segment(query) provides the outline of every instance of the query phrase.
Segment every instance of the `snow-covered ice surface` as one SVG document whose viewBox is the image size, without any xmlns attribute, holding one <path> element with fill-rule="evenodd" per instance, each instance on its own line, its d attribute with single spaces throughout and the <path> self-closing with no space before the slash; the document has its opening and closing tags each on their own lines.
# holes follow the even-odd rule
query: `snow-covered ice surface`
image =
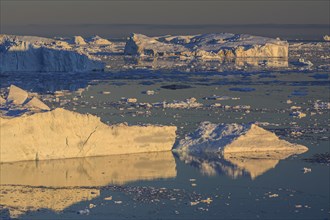
<svg viewBox="0 0 330 220">
<path fill-rule="evenodd" d="M 139 57 L 123 54 L 126 40 L 107 39 L 111 44 L 91 44 L 91 38 L 76 38 L 58 39 L 76 50 L 81 50 L 106 64 L 105 72 L 64 73 L 58 72 L 8 72 L 0 74 L 0 99 L 2 115 L 7 118 L 24 114 L 29 117 L 48 113 L 25 106 L 28 101 L 36 97 L 51 109 L 62 108 L 84 115 L 89 114 L 97 116 L 105 126 L 122 123 L 132 126 L 148 124 L 177 126 L 176 146 L 186 136 L 194 132 L 204 120 L 216 125 L 248 125 L 252 123 L 289 143 L 306 146 L 309 150 L 299 155 L 289 151 L 266 152 L 178 154 L 173 156 L 171 152 L 160 152 L 153 154 L 137 154 L 57 160 L 7 163 L 1 164 L 0 210 L 1 216 L 25 219 L 75 219 L 79 218 L 100 219 L 125 219 L 129 218 L 154 219 L 165 216 L 171 219 L 218 219 L 220 215 L 225 219 L 272 219 L 276 217 L 283 219 L 326 219 L 329 215 L 329 165 L 310 158 L 327 157 L 329 150 L 329 78 L 329 42 L 289 41 L 289 55 L 287 61 L 280 58 L 239 58 L 219 60 L 186 59 L 182 57 Z M 28 97 L 23 104 L 7 103 L 8 89 L 13 84 L 27 91 Z"/>
</svg>

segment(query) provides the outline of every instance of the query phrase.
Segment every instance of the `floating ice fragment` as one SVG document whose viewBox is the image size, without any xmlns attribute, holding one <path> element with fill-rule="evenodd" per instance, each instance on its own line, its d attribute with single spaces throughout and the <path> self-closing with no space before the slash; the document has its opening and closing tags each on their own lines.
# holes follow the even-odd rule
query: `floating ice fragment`
<svg viewBox="0 0 330 220">
<path fill-rule="evenodd" d="M 312 170 L 313 169 L 304 167 L 303 170 L 304 175 L 305 174 L 311 172 Z"/>
<path fill-rule="evenodd" d="M 11 85 L 9 88 L 9 93 L 7 98 L 7 102 L 12 102 L 12 103 L 17 105 L 21 105 L 27 100 L 28 96 L 28 92 L 14 85 Z"/>
<path fill-rule="evenodd" d="M 32 99 L 27 102 L 24 106 L 29 107 L 27 108 L 37 109 L 49 111 L 51 109 L 48 106 L 37 98 L 35 97 L 32 98 Z"/>
</svg>

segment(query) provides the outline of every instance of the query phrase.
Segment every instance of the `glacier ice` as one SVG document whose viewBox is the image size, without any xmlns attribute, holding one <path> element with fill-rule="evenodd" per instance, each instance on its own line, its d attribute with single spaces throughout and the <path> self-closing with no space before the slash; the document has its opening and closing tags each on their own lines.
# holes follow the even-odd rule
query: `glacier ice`
<svg viewBox="0 0 330 220">
<path fill-rule="evenodd" d="M 104 63 L 91 56 L 87 53 L 72 47 L 66 42 L 57 40 L 44 38 L 23 36 L 5 35 L 0 35 L 0 72 L 74 72 L 97 71 L 103 70 L 105 66 Z"/>
<path fill-rule="evenodd" d="M 205 34 L 189 36 L 172 36 L 150 37 L 140 34 L 133 33 L 127 41 L 124 52 L 128 55 L 167 57 L 172 56 L 195 57 L 203 59 L 235 58 L 255 58 L 259 57 L 268 58 L 288 58 L 288 43 L 282 40 L 243 34 L 233 34 L 229 33 L 213 34 Z"/>
</svg>

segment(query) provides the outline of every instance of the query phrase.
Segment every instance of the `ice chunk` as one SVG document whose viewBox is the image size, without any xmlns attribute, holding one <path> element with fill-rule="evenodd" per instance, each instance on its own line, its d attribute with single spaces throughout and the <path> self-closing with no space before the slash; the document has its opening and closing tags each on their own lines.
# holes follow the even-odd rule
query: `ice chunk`
<svg viewBox="0 0 330 220">
<path fill-rule="evenodd" d="M 0 105 L 2 105 L 6 103 L 6 100 L 0 96 Z"/>
<path fill-rule="evenodd" d="M 322 38 L 326 41 L 330 41 L 330 36 L 328 35 L 326 35 Z"/>
<path fill-rule="evenodd" d="M 176 126 L 155 126 L 151 125 L 145 126 L 129 126 L 125 124 L 109 126 L 101 122 L 99 117 L 87 114 L 80 114 L 59 108 L 54 110 L 41 113 L 37 113 L 14 118 L 0 118 L 1 137 L 0 162 L 6 162 L 28 160 L 41 160 L 80 157 L 149 152 L 160 151 L 170 151 L 174 143 L 176 136 Z"/>
<path fill-rule="evenodd" d="M 140 34 L 133 33 L 128 39 L 124 51 L 127 55 L 150 56 L 156 57 L 165 56 L 165 57 L 174 56 L 197 57 L 203 59 L 208 59 L 231 58 L 235 57 L 240 58 L 260 57 L 267 58 L 288 58 L 288 42 L 264 37 L 253 36 L 244 34 L 233 34 L 229 33 L 213 34 L 206 34 L 191 36 L 174 36 L 150 37 Z"/>
<path fill-rule="evenodd" d="M 83 38 L 80 36 L 74 36 L 73 41 L 74 44 L 79 45 L 86 45 L 86 43 L 84 39 L 85 38 Z"/>
<path fill-rule="evenodd" d="M 12 102 L 12 103 L 17 105 L 21 105 L 27 100 L 28 96 L 28 92 L 27 92 L 20 88 L 14 85 L 11 85 L 9 89 L 9 93 L 7 98 L 7 102 Z"/>
<path fill-rule="evenodd" d="M 183 139 L 179 143 L 175 150 L 179 152 L 194 153 L 231 153 L 254 152 L 280 151 L 303 152 L 307 151 L 309 149 L 304 146 L 296 144 L 292 144 L 284 140 L 279 139 L 276 135 L 254 124 L 242 124 L 244 125 L 236 124 L 213 124 L 209 122 L 202 122 L 196 131 L 188 135 Z"/>
<path fill-rule="evenodd" d="M 47 110 L 47 111 L 51 109 L 45 104 L 37 98 L 35 97 L 32 98 L 32 99 L 27 102 L 24 106 L 28 107 L 29 108 L 36 108 L 42 110 Z"/>
<path fill-rule="evenodd" d="M 112 44 L 109 40 L 102 38 L 101 37 L 96 35 L 97 36 L 92 37 L 89 41 L 90 44 L 103 45 L 110 45 Z"/>
</svg>

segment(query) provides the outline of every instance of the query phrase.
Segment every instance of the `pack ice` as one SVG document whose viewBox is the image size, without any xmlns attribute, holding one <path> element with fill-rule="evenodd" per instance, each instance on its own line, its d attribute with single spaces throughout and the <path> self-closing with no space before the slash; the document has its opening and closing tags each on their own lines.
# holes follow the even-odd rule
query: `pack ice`
<svg viewBox="0 0 330 220">
<path fill-rule="evenodd" d="M 140 34 L 133 33 L 129 38 L 126 44 L 124 53 L 127 55 L 150 56 L 167 57 L 172 56 L 197 57 L 203 59 L 234 58 L 288 58 L 288 42 L 270 38 L 255 36 L 244 34 L 233 34 L 229 33 L 213 34 L 205 34 L 189 36 L 172 36 L 150 37 Z"/>
<path fill-rule="evenodd" d="M 1 111 L 5 109 L 17 112 L 13 108 L 24 109 L 23 114 L 5 114 L 1 112 L 0 117 L 0 142 L 1 146 L 0 151 L 0 162 L 55 159 L 122 154 L 147 152 L 166 151 L 170 151 L 174 143 L 176 136 L 176 126 L 156 126 L 152 125 L 140 126 L 129 126 L 125 124 L 121 124 L 109 126 L 101 122 L 100 118 L 92 115 L 78 113 L 59 108 L 49 111 L 49 107 L 40 100 L 35 97 L 29 98 L 30 94 L 23 90 L 15 86 L 11 86 L 9 90 L 7 99 L 0 106 Z"/>
<path fill-rule="evenodd" d="M 104 63 L 97 59 L 78 47 L 76 47 L 84 43 L 81 38 L 77 37 L 75 39 L 76 45 L 71 45 L 65 41 L 39 37 L 38 37 L 7 35 L 0 35 L 0 72 L 9 72 L 13 71 L 24 72 L 34 71 L 41 72 L 39 71 L 48 72 L 75 72 L 96 71 L 100 71 L 104 69 Z"/>
<path fill-rule="evenodd" d="M 231 153 L 236 153 L 267 152 L 288 151 L 298 153 L 306 152 L 308 148 L 304 146 L 296 144 L 292 144 L 284 140 L 279 139 L 275 134 L 264 129 L 254 124 L 243 124 L 243 125 L 232 123 L 234 124 L 215 124 L 208 122 L 202 122 L 196 131 L 188 135 L 183 139 L 179 143 L 175 150 L 180 153 L 190 153 L 194 154 L 207 153 L 220 153 L 224 154 Z"/>
</svg>

